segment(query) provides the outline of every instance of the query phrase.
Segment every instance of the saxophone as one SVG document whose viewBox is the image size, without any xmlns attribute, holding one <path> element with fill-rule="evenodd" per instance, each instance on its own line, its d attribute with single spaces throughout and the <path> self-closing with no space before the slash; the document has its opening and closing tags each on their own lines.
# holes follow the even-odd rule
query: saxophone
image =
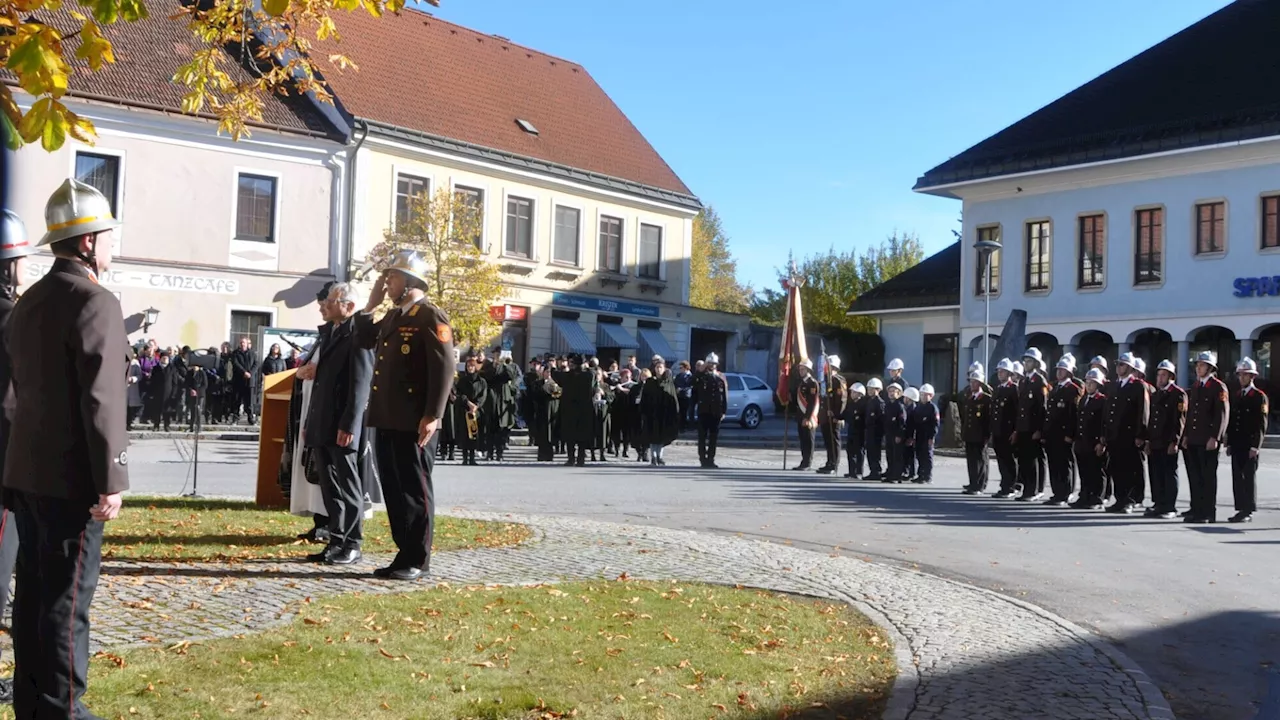
<svg viewBox="0 0 1280 720">
<path fill-rule="evenodd" d="M 477 413 L 474 409 L 469 409 L 466 414 L 466 423 L 468 436 L 470 440 L 475 440 L 478 435 L 478 426 Z"/>
</svg>

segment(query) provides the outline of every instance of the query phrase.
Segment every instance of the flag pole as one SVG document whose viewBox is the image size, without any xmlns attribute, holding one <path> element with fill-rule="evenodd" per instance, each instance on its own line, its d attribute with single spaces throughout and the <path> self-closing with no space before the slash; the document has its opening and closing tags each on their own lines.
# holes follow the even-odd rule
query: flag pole
<svg viewBox="0 0 1280 720">
<path fill-rule="evenodd" d="M 790 400 L 790 390 L 788 386 L 787 397 L 783 398 L 784 409 L 783 448 L 783 460 L 782 469 L 787 470 L 788 441 L 790 426 L 789 422 Z M 793 360 L 789 344 L 786 353 L 788 368 Z M 789 342 L 790 338 L 789 335 L 784 337 L 784 342 Z"/>
</svg>

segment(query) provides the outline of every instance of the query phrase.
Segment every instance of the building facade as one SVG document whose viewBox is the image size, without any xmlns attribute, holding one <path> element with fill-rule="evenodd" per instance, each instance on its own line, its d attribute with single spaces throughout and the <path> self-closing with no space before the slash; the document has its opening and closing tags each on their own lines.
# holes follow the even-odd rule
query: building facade
<svg viewBox="0 0 1280 720">
<path fill-rule="evenodd" d="M 964 249 L 960 270 L 959 342 L 966 350 L 965 362 L 979 357 L 989 302 L 992 334 L 998 333 L 1012 309 L 1026 310 L 1028 341 L 1054 359 L 1068 350 L 1083 359 L 1132 351 L 1152 365 L 1168 357 L 1187 379 L 1191 360 L 1201 350 L 1215 350 L 1225 370 L 1244 355 L 1257 359 L 1264 379 L 1273 377 L 1273 355 L 1280 338 L 1280 127 L 1258 108 L 1276 105 L 1267 78 L 1280 78 L 1280 65 L 1270 58 L 1258 64 L 1253 36 L 1280 16 L 1276 3 L 1235 3 L 926 173 L 916 186 L 919 191 L 962 200 Z M 975 243 L 1000 242 L 988 269 Z"/>
</svg>

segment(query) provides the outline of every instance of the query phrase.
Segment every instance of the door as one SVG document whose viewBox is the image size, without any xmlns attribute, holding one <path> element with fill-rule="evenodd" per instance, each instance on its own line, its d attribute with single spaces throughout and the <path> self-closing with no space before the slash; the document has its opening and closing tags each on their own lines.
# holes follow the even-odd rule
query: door
<svg viewBox="0 0 1280 720">
<path fill-rule="evenodd" d="M 734 419 L 739 418 L 744 407 L 746 394 L 745 387 L 741 376 L 737 375 L 726 375 L 726 379 L 728 391 L 728 405 L 726 417 Z"/>
</svg>

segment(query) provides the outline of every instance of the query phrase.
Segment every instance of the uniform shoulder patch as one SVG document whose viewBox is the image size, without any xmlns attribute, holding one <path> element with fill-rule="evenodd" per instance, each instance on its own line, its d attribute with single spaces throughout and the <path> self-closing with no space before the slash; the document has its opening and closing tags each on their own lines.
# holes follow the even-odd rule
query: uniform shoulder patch
<svg viewBox="0 0 1280 720">
<path fill-rule="evenodd" d="M 421 310 L 421 306 L 415 304 L 408 313 L 408 317 L 414 317 Z"/>
<path fill-rule="evenodd" d="M 442 343 L 451 343 L 453 339 L 451 328 L 447 323 L 439 323 L 436 328 L 436 333 L 438 340 Z"/>
</svg>

